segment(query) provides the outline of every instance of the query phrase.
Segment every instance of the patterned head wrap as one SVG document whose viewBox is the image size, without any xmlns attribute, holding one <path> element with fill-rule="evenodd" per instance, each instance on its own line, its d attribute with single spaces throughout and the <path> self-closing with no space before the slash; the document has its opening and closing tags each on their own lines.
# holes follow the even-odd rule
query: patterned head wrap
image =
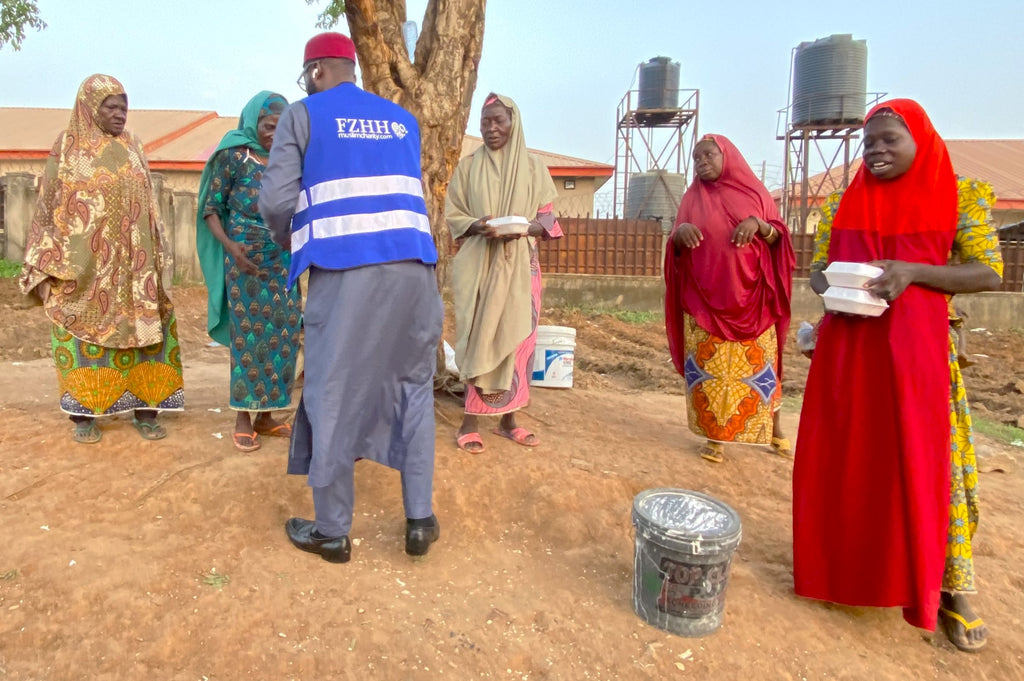
<svg viewBox="0 0 1024 681">
<path fill-rule="evenodd" d="M 107 97 L 120 95 L 127 96 L 123 86 L 117 79 L 108 75 L 96 74 L 85 79 L 79 88 L 69 124 L 64 139 L 64 146 L 58 175 L 62 180 L 71 181 L 85 179 L 93 174 L 92 163 L 114 139 L 129 147 L 132 143 L 132 135 L 125 129 L 116 138 L 103 130 L 99 124 L 99 109 Z"/>
</svg>

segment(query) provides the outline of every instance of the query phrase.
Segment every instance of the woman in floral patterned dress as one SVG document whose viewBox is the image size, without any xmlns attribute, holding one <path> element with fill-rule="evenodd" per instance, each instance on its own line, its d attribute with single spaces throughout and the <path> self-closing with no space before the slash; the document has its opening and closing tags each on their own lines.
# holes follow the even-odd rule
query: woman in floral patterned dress
<svg viewBox="0 0 1024 681">
<path fill-rule="evenodd" d="M 60 134 L 49 157 L 29 235 L 20 284 L 23 292 L 37 297 L 53 324 L 51 340 L 58 377 L 61 408 L 75 424 L 74 440 L 87 444 L 101 441 L 96 417 L 132 412 L 135 429 L 147 440 L 161 439 L 168 433 L 157 421 L 158 411 L 182 411 L 184 403 L 182 369 L 173 308 L 163 284 L 165 255 L 149 170 L 141 141 L 125 129 L 128 101 L 123 87 L 114 77 L 98 74 L 88 77 L 80 86 L 68 128 Z"/>
</svg>

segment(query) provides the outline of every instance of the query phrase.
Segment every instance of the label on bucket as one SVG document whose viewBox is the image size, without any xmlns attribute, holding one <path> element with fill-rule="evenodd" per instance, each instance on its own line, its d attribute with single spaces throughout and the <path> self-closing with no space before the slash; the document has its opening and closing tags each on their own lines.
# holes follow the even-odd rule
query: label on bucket
<svg viewBox="0 0 1024 681">
<path fill-rule="evenodd" d="M 725 591 L 728 581 L 730 560 L 714 564 L 692 565 L 675 561 L 662 556 L 659 567 L 662 577 L 662 585 L 658 600 L 658 610 L 671 615 L 689 618 L 701 618 L 719 611 L 724 607 Z"/>
<path fill-rule="evenodd" d="M 534 364 L 534 369 L 531 377 L 533 381 L 548 381 L 558 384 L 572 385 L 574 362 L 574 352 L 570 350 L 545 349 L 542 356 L 538 357 Z"/>
</svg>

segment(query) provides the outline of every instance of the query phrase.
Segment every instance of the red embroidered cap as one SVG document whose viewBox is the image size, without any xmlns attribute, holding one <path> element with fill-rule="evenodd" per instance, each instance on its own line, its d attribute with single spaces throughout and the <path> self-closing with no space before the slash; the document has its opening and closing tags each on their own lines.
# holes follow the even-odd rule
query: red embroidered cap
<svg viewBox="0 0 1024 681">
<path fill-rule="evenodd" d="M 343 58 L 356 62 L 356 51 L 353 41 L 345 35 L 335 32 L 326 32 L 317 35 L 310 39 L 306 44 L 303 64 L 307 64 L 312 61 L 325 58 Z"/>
</svg>

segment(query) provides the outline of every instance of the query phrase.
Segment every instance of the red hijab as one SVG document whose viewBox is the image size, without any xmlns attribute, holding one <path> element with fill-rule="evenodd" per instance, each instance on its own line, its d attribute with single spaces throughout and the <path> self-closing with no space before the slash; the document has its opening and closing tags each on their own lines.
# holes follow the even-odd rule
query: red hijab
<svg viewBox="0 0 1024 681">
<path fill-rule="evenodd" d="M 875 259 L 897 259 L 941 265 L 946 263 L 958 220 L 958 199 L 956 179 L 947 149 L 922 107 L 911 99 L 893 99 L 875 106 L 867 115 L 866 121 L 877 115 L 897 115 L 911 133 L 917 148 L 913 162 L 907 172 L 895 179 L 884 181 L 873 177 L 865 163 L 861 165 L 849 187 L 843 195 L 833 226 L 833 240 L 830 246 L 830 261 L 867 261 Z M 937 240 L 897 240 L 890 237 L 935 232 L 944 235 Z M 865 237 L 852 244 L 838 232 L 858 231 Z M 908 253 L 896 245 L 914 245 L 914 252 Z"/>
<path fill-rule="evenodd" d="M 789 234 L 768 191 L 755 175 L 732 142 L 722 135 L 705 135 L 703 140 L 712 140 L 723 154 L 722 173 L 716 181 L 708 182 L 696 177 L 681 200 L 675 224 L 693 223 L 705 237 L 698 249 L 684 248 L 676 256 L 670 242 L 666 249 L 664 272 L 666 281 L 666 323 L 670 351 L 676 368 L 682 373 L 685 359 L 683 312 L 691 315 L 702 328 L 726 340 L 735 341 L 755 339 L 773 325 L 777 328 L 780 361 L 790 318 L 790 299 L 795 258 Z M 731 243 L 730 238 L 737 224 L 752 215 L 773 226 L 779 232 L 779 238 L 772 246 L 756 236 L 748 246 L 740 248 Z"/>
</svg>

